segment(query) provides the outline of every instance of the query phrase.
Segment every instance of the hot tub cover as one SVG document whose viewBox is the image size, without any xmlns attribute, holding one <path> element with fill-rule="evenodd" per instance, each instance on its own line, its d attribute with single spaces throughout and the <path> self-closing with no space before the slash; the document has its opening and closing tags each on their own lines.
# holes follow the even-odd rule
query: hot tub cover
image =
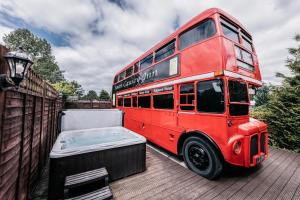
<svg viewBox="0 0 300 200">
<path fill-rule="evenodd" d="M 96 151 L 98 151 L 126 146 L 143 143 L 147 140 L 142 136 L 121 126 L 117 126 L 115 127 L 95 128 L 91 129 L 75 130 L 65 131 L 61 132 L 56 141 L 54 145 L 50 154 L 50 158 L 56 158 L 65 157 L 73 155 L 86 153 Z"/>
</svg>

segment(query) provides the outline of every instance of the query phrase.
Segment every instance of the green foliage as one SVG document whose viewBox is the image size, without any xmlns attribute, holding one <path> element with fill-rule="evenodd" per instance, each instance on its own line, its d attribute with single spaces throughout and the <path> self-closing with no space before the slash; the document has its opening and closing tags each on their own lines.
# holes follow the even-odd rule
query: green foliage
<svg viewBox="0 0 300 200">
<path fill-rule="evenodd" d="M 79 97 L 80 99 L 82 97 L 84 93 L 84 89 L 82 87 L 77 81 L 74 80 L 69 83 L 72 84 L 75 89 L 75 95 Z"/>
<path fill-rule="evenodd" d="M 254 96 L 255 106 L 261 106 L 267 104 L 270 98 L 271 85 L 263 84 L 263 86 L 257 90 L 256 94 Z"/>
<path fill-rule="evenodd" d="M 76 94 L 76 89 L 73 84 L 69 83 L 71 82 L 64 81 L 60 81 L 62 82 L 58 82 L 51 85 L 59 92 L 63 94 L 63 96 L 72 96 Z"/>
<path fill-rule="evenodd" d="M 38 37 L 32 34 L 29 30 L 25 29 L 17 29 L 4 36 L 3 40 L 6 46 L 11 50 L 16 50 L 21 47 L 26 52 L 32 55 L 34 63 L 32 67 L 33 71 L 35 72 L 44 79 L 49 81 L 50 83 L 54 83 L 64 81 L 63 71 L 60 70 L 55 58 L 52 54 L 52 49 L 50 44 L 44 39 Z"/>
<path fill-rule="evenodd" d="M 82 98 L 85 100 L 98 100 L 98 97 L 96 91 L 92 90 L 89 90 L 87 94 Z"/>
<path fill-rule="evenodd" d="M 293 76 L 287 77 L 281 74 L 278 75 L 283 78 L 283 85 L 274 89 L 269 95 L 269 100 L 267 104 L 260 106 L 256 107 L 252 112 L 252 116 L 264 121 L 268 124 L 269 129 L 270 143 L 281 148 L 284 148 L 300 152 L 300 44 L 297 48 L 289 48 L 290 57 L 287 60 L 287 65 L 286 65 L 291 72 Z M 300 35 L 296 35 L 295 40 L 300 43 Z"/>
<path fill-rule="evenodd" d="M 108 92 L 107 91 L 102 89 L 100 93 L 99 98 L 101 100 L 106 101 L 110 100 L 110 96 Z"/>
</svg>

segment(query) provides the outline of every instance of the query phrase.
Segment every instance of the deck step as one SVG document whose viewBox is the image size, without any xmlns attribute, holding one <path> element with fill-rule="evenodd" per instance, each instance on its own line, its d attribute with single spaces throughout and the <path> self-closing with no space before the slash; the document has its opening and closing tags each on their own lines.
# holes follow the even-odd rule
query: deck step
<svg viewBox="0 0 300 200">
<path fill-rule="evenodd" d="M 65 189 L 69 189 L 88 184 L 98 181 L 103 180 L 105 181 L 105 186 L 109 185 L 108 184 L 108 173 L 105 167 L 97 169 L 94 170 L 88 171 L 82 173 L 71 175 L 66 177 L 65 182 L 65 186 L 64 184 Z"/>
<path fill-rule="evenodd" d="M 109 186 L 106 186 L 102 188 L 85 194 L 78 196 L 66 199 L 67 200 L 106 200 L 113 199 L 113 196 L 111 190 Z"/>
</svg>

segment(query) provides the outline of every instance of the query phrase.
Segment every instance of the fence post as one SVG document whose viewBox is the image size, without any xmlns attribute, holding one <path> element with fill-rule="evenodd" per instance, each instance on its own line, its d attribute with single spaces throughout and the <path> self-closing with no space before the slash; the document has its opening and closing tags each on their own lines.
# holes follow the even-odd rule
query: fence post
<svg viewBox="0 0 300 200">
<path fill-rule="evenodd" d="M 35 130 L 35 124 L 36 108 L 36 98 L 38 97 L 33 97 L 33 101 L 32 118 L 32 123 L 31 125 L 32 127 L 30 135 L 29 154 L 30 152 L 29 157 L 29 169 L 28 173 L 27 188 L 27 195 L 25 196 L 30 197 L 30 188 L 31 176 L 32 160 L 32 154 L 33 154 L 32 150 L 33 142 L 33 138 Z"/>
<path fill-rule="evenodd" d="M 23 94 L 23 101 L 22 118 L 22 126 L 21 135 L 20 148 L 19 153 L 20 151 L 19 160 L 18 173 L 17 178 L 17 182 L 15 199 L 18 200 L 19 198 L 20 183 L 20 179 L 22 167 L 23 154 L 24 140 L 25 127 L 26 109 L 27 93 Z"/>
<path fill-rule="evenodd" d="M 41 116 L 40 133 L 39 150 L 39 155 L 38 172 L 39 170 L 38 174 L 39 178 L 41 177 L 42 173 L 43 162 L 42 161 L 42 148 L 43 140 L 42 142 L 43 133 L 44 115 L 45 99 L 45 84 L 44 80 L 42 84 L 43 86 L 43 90 L 41 100 Z"/>
</svg>

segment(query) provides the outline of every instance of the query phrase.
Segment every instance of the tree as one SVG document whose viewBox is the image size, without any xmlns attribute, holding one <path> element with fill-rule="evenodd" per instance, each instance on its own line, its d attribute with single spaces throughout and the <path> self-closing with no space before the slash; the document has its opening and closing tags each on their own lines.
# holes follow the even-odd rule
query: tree
<svg viewBox="0 0 300 200">
<path fill-rule="evenodd" d="M 99 98 L 100 100 L 109 101 L 110 100 L 110 96 L 108 92 L 107 91 L 102 89 L 100 93 Z"/>
<path fill-rule="evenodd" d="M 271 85 L 263 84 L 263 86 L 257 90 L 256 94 L 254 96 L 255 106 L 259 106 L 266 105 L 268 102 L 270 98 Z"/>
<path fill-rule="evenodd" d="M 32 34 L 29 30 L 25 29 L 17 29 L 8 34 L 4 35 L 3 40 L 6 46 L 11 50 L 16 50 L 21 47 L 26 52 L 32 55 L 34 63 L 32 67 L 33 71 L 43 78 L 43 79 L 47 80 L 51 83 L 55 83 L 65 81 L 63 74 L 63 71 L 60 70 L 55 58 L 52 54 L 52 49 L 50 44 L 44 39 L 38 37 Z"/>
<path fill-rule="evenodd" d="M 75 95 L 76 91 L 76 89 L 70 82 L 64 81 L 63 81 L 56 83 L 52 84 L 55 89 L 59 92 L 63 94 L 63 96 L 71 96 Z"/>
<path fill-rule="evenodd" d="M 77 81 L 74 80 L 69 83 L 72 84 L 76 91 L 75 90 L 75 95 L 79 97 L 79 98 L 83 96 L 84 92 L 84 89 L 82 87 Z"/>
<path fill-rule="evenodd" d="M 97 100 L 98 98 L 97 93 L 93 90 L 89 90 L 87 94 L 85 95 L 83 99 L 90 100 Z"/>
<path fill-rule="evenodd" d="M 277 76 L 283 78 L 283 82 L 282 86 L 275 88 L 270 95 L 270 98 L 267 104 L 264 106 L 257 107 L 252 114 L 255 117 L 266 122 L 268 125 L 269 134 L 271 143 L 272 144 L 281 148 L 284 148 L 300 152 L 300 44 L 300 35 L 296 35 L 295 39 L 299 45 L 295 48 L 289 48 L 289 53 L 290 55 L 286 62 L 286 67 L 290 70 L 292 75 L 290 77 L 286 77 L 285 75 L 277 73 Z"/>
</svg>

